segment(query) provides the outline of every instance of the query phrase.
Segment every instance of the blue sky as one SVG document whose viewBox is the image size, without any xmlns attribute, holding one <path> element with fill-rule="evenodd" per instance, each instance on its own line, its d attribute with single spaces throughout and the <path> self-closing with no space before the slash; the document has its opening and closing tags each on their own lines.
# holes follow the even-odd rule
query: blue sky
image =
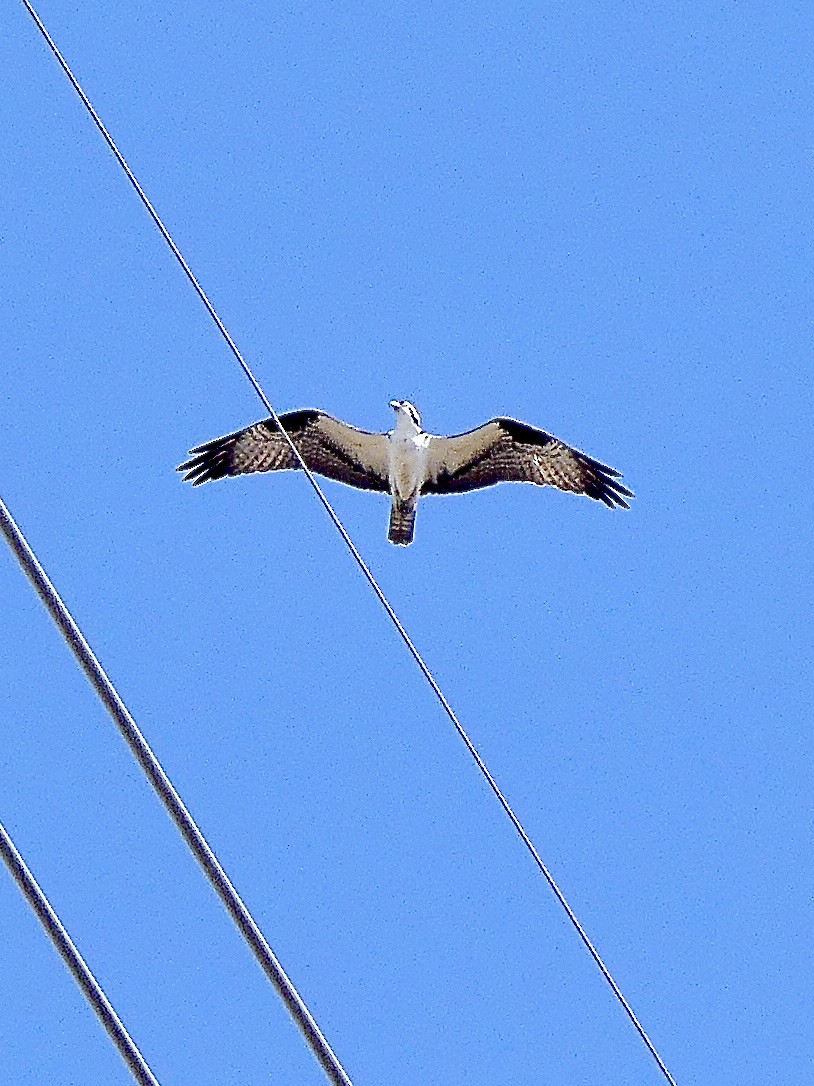
<svg viewBox="0 0 814 1086">
<path fill-rule="evenodd" d="M 548 490 L 510 486 L 421 504 L 414 547 L 387 544 L 385 500 L 326 483 L 327 492 L 680 1084 L 810 1082 L 814 1004 L 811 961 L 810 520 L 811 14 L 801 5 L 301 3 L 76 4 L 44 0 L 40 12 L 279 410 L 317 406 L 370 430 L 390 427 L 390 398 L 414 399 L 429 430 L 451 434 L 503 413 L 537 424 L 620 469 L 638 496 L 629 514 Z M 6 5 L 0 213 L 6 273 L 0 490 L 356 1084 L 658 1083 L 659 1076 L 302 479 L 292 473 L 189 489 L 173 472 L 189 447 L 262 417 L 262 409 L 21 7 Z M 10 556 L 0 560 L 4 642 L 0 815 L 161 1081 L 178 1085 L 325 1081 Z M 129 1082 L 129 1075 L 9 878 L 1 877 L 0 1065 L 9 1084 Z"/>
</svg>

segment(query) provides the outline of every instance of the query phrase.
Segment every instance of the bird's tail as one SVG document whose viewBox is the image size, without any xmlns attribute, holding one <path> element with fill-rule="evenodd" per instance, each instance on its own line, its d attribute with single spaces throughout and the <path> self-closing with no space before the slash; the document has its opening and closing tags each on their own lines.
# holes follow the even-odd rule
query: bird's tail
<svg viewBox="0 0 814 1086">
<path fill-rule="evenodd" d="M 397 545 L 407 546 L 413 541 L 417 502 L 415 498 L 407 502 L 402 502 L 394 498 L 391 510 L 388 535 L 389 541 Z"/>
</svg>

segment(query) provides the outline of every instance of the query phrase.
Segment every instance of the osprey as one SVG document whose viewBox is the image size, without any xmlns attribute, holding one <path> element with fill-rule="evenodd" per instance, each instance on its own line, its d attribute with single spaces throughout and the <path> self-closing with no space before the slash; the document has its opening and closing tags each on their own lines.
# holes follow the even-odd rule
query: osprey
<svg viewBox="0 0 814 1086">
<path fill-rule="evenodd" d="M 388 538 L 394 544 L 406 546 L 412 542 L 418 499 L 425 494 L 451 494 L 491 486 L 503 481 L 550 485 L 599 500 L 610 508 L 630 508 L 626 500 L 634 494 L 619 482 L 620 473 L 541 430 L 510 418 L 496 418 L 467 433 L 446 437 L 423 432 L 418 411 L 409 401 L 395 400 L 390 403 L 396 414 L 396 426 L 388 433 L 373 433 L 355 428 L 321 411 L 310 409 L 294 411 L 279 416 L 280 423 L 293 440 L 309 470 L 357 488 L 389 493 L 392 501 Z M 300 467 L 289 445 L 271 417 L 191 450 L 192 457 L 178 468 L 193 485 L 247 473 L 294 469 Z"/>
</svg>

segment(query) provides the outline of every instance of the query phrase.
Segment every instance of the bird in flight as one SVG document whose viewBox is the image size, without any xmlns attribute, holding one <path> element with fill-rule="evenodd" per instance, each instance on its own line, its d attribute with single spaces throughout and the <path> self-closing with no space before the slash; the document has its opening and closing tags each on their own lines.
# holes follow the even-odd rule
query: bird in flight
<svg viewBox="0 0 814 1086">
<path fill-rule="evenodd" d="M 394 429 L 386 433 L 365 432 L 314 408 L 280 414 L 280 424 L 291 437 L 310 470 L 347 485 L 390 494 L 392 501 L 388 537 L 393 544 L 407 546 L 413 541 L 417 503 L 422 495 L 458 493 L 491 486 L 501 482 L 526 482 L 586 495 L 610 507 L 630 508 L 626 500 L 634 495 L 619 480 L 622 474 L 541 430 L 510 418 L 499 417 L 461 435 L 437 436 L 423 431 L 418 410 L 407 400 L 395 400 L 390 403 L 396 418 Z M 237 432 L 212 440 L 191 450 L 191 458 L 177 468 L 194 485 L 248 473 L 295 469 L 300 467 L 286 439 L 270 417 Z"/>
</svg>

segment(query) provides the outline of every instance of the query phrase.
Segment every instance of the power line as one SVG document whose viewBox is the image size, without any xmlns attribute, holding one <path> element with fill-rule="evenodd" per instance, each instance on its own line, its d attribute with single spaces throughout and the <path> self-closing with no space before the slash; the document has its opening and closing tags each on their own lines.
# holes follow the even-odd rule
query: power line
<svg viewBox="0 0 814 1086">
<path fill-rule="evenodd" d="M 160 1086 L 137 1046 L 121 1021 L 17 849 L 4 826 L 0 822 L 0 853 L 14 879 L 39 919 L 72 974 L 104 1026 L 140 1086 Z"/>
<path fill-rule="evenodd" d="M 45 572 L 5 504 L 0 497 L 0 529 L 44 604 L 133 753 L 267 976 L 279 994 L 332 1083 L 336 1086 L 352 1086 L 351 1081 L 212 850 L 166 774 L 72 616 Z"/>
<path fill-rule="evenodd" d="M 171 251 L 180 265 L 277 428 L 287 442 L 296 460 L 360 569 L 477 765 L 590 954 L 666 1079 L 673 1086 L 677 1084 L 639 1020 L 572 909 L 458 718 L 439 685 L 320 486 L 288 432 L 283 428 L 276 412 L 208 297 L 67 63 L 39 17 L 28 0 L 22 0 L 50 48 Z"/>
</svg>

